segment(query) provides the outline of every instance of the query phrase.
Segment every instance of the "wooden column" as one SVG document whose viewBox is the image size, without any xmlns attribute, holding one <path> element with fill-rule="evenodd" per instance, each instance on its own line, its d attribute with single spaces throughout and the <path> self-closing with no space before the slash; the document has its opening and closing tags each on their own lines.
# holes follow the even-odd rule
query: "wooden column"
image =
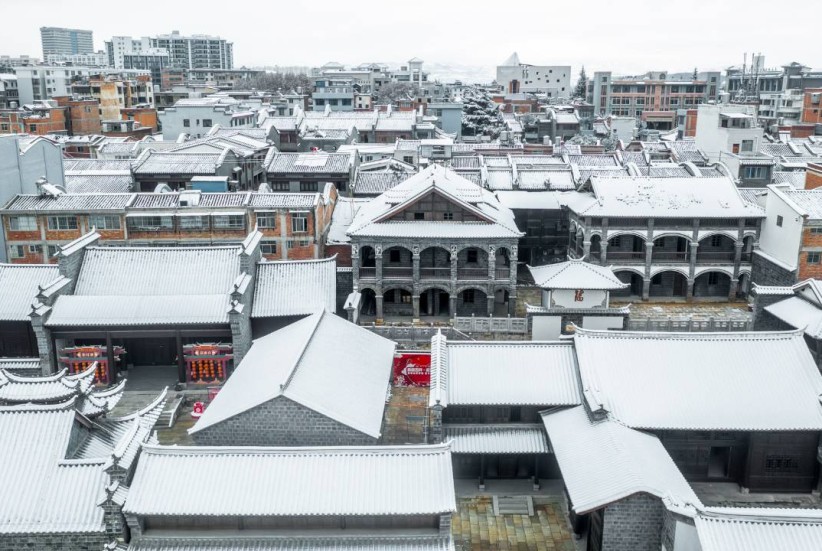
<svg viewBox="0 0 822 551">
<path fill-rule="evenodd" d="M 183 348 L 181 332 L 178 329 L 175 334 L 176 340 L 176 344 L 178 359 L 178 377 L 180 383 L 184 383 L 188 382 L 188 373 L 185 362 Z"/>
<path fill-rule="evenodd" d="M 112 341 L 110 332 L 106 332 L 106 340 L 107 362 L 107 384 L 114 384 L 116 381 L 115 369 L 114 368 L 115 364 Z"/>
</svg>

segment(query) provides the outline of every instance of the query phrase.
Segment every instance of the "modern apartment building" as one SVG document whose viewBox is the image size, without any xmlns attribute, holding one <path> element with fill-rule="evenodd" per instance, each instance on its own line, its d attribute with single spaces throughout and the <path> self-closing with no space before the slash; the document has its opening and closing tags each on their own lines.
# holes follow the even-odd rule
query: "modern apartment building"
<svg viewBox="0 0 822 551">
<path fill-rule="evenodd" d="M 173 67 L 191 69 L 201 69 L 205 68 L 220 69 L 233 69 L 233 43 L 216 36 L 200 35 L 183 36 L 176 30 L 170 34 L 160 35 L 150 38 L 150 44 L 152 48 L 161 48 L 167 50 L 169 54 L 169 64 Z"/>
<path fill-rule="evenodd" d="M 62 54 L 66 55 L 79 54 L 90 54 L 94 52 L 92 31 L 86 30 L 52 27 L 40 27 L 43 54 L 43 58 L 47 59 L 50 54 Z"/>
<path fill-rule="evenodd" d="M 650 112 L 669 112 L 681 109 L 695 109 L 698 105 L 719 99 L 720 72 L 699 73 L 696 79 L 680 80 L 672 80 L 666 71 L 652 71 L 636 77 L 614 77 L 611 71 L 595 72 L 589 85 L 588 101 L 593 104 L 595 113 L 604 115 L 629 116 L 639 119 Z"/>
</svg>

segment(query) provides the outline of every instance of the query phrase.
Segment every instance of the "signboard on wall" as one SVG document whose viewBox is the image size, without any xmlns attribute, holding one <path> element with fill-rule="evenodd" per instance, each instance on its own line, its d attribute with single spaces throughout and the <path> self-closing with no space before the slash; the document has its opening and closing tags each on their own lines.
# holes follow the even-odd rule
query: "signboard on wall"
<svg viewBox="0 0 822 551">
<path fill-rule="evenodd" d="M 430 375 L 431 357 L 429 352 L 406 352 L 395 354 L 393 362 L 393 377 L 394 383 L 398 386 L 407 386 L 428 387 L 430 384 Z"/>
</svg>

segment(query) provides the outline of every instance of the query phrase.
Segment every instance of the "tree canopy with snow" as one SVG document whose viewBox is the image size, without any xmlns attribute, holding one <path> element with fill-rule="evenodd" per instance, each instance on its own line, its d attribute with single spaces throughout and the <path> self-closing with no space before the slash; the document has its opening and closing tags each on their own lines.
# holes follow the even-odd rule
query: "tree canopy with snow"
<svg viewBox="0 0 822 551">
<path fill-rule="evenodd" d="M 504 122 L 498 105 L 485 92 L 475 91 L 469 94 L 465 93 L 463 101 L 462 134 L 466 136 L 489 136 L 493 139 L 497 139 L 504 127 Z"/>
<path fill-rule="evenodd" d="M 418 90 L 417 87 L 409 82 L 387 82 L 380 87 L 373 95 L 374 103 L 387 104 L 394 104 L 399 100 L 415 96 Z"/>
<path fill-rule="evenodd" d="M 586 98 L 587 94 L 588 81 L 584 66 L 583 66 L 580 72 L 578 80 L 573 93 L 572 97 L 584 100 Z"/>
<path fill-rule="evenodd" d="M 242 79 L 237 86 L 240 89 L 252 89 L 270 91 L 279 91 L 287 93 L 301 89 L 303 93 L 310 93 L 312 89 L 312 83 L 311 79 L 308 75 L 301 73 L 265 73 L 246 79 Z"/>
</svg>

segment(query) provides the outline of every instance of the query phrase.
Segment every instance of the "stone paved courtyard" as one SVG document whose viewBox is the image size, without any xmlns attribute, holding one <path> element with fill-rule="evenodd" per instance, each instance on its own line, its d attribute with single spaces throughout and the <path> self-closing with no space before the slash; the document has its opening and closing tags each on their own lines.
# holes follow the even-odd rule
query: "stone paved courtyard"
<svg viewBox="0 0 822 551">
<path fill-rule="evenodd" d="M 753 315 L 748 310 L 748 305 L 747 301 L 723 302 L 673 302 L 669 303 L 653 302 L 627 301 L 621 300 L 611 300 L 610 306 L 615 307 L 631 304 L 631 318 L 659 318 L 669 316 L 675 317 L 686 316 L 743 319 L 748 319 Z"/>
<path fill-rule="evenodd" d="M 458 503 L 458 511 L 452 522 L 452 532 L 457 551 L 491 550 L 508 551 L 576 551 L 575 543 L 559 501 L 548 500 L 534 504 L 534 515 L 506 515 L 496 516 L 493 509 L 492 498 L 487 496 L 468 498 L 459 498 Z"/>
</svg>

